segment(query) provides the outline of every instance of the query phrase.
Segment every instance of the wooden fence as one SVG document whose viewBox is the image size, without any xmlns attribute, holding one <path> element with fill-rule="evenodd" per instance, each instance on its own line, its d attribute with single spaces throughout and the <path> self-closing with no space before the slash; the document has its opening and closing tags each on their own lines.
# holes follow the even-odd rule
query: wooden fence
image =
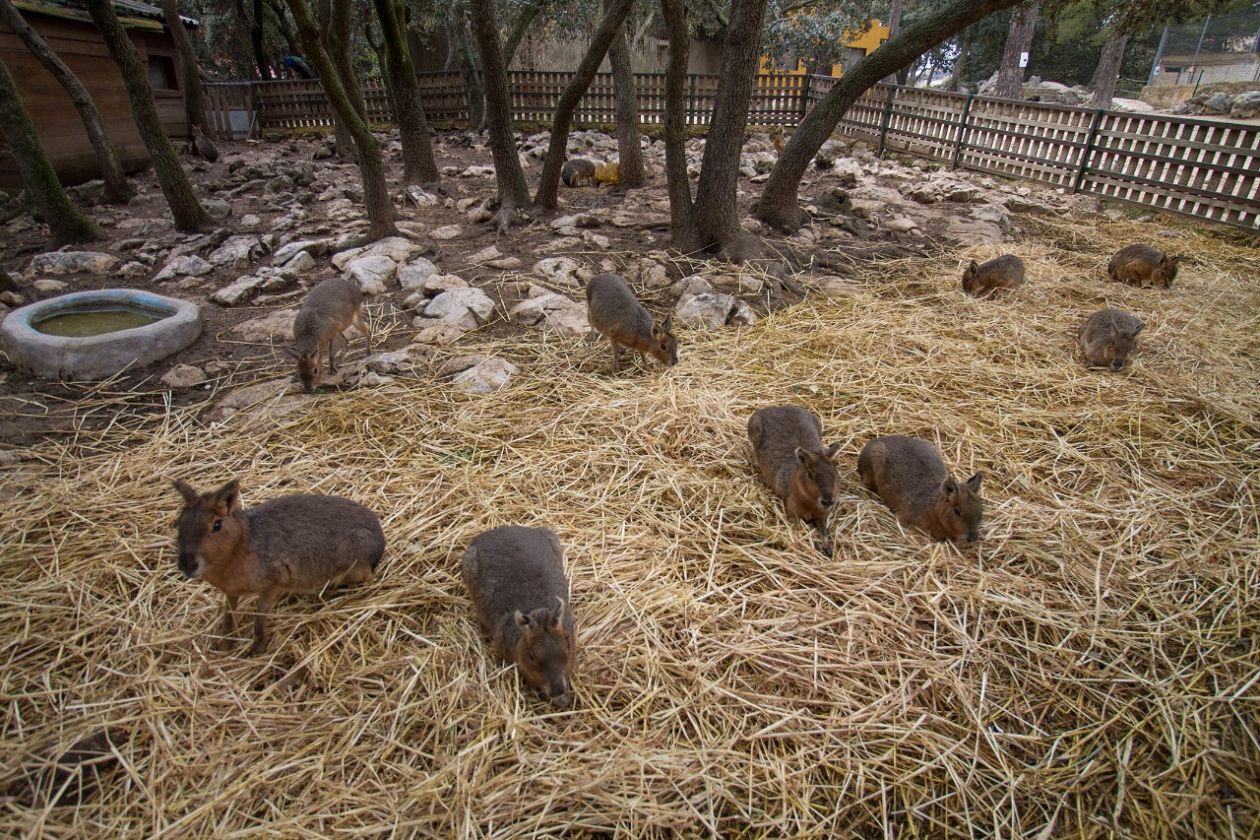
<svg viewBox="0 0 1260 840">
<path fill-rule="evenodd" d="M 1025 179 L 1260 231 L 1260 126 L 996 99 L 913 88 L 880 85 L 866 92 L 847 112 L 838 130 L 870 141 L 881 151 L 891 148 L 947 162 L 950 166 Z M 332 110 L 318 81 L 215 82 L 207 85 L 209 120 L 219 132 L 236 137 L 260 135 L 267 130 L 332 125 Z M 836 78 L 775 73 L 758 75 L 747 124 L 755 126 L 795 126 L 835 86 Z M 509 84 L 514 120 L 548 123 L 571 73 L 511 70 Z M 425 114 L 435 122 L 466 122 L 469 112 L 462 77 L 457 71 L 419 74 Z M 615 123 L 615 100 L 611 74 L 597 74 L 574 115 L 578 126 Z M 686 118 L 688 125 L 705 126 L 711 121 L 719 79 L 717 74 L 690 74 L 687 79 Z M 641 123 L 658 126 L 664 122 L 665 75 L 635 74 Z M 389 122 L 393 120 L 385 88 L 377 82 L 363 86 L 371 122 Z"/>
<path fill-rule="evenodd" d="M 878 149 L 891 148 L 947 162 L 952 166 L 1048 183 L 1068 189 L 1260 231 L 1260 125 L 1032 103 L 881 85 L 867 92 L 845 115 L 839 130 L 872 142 Z M 811 94 L 817 102 L 833 82 L 817 78 Z"/>
</svg>

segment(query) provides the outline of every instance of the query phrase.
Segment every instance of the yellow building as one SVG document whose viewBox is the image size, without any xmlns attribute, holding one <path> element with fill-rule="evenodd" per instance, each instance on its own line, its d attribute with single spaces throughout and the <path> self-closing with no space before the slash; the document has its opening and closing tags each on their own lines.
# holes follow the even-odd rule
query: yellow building
<svg viewBox="0 0 1260 840">
<path fill-rule="evenodd" d="M 865 31 L 847 32 L 842 45 L 842 56 L 841 61 L 832 65 L 830 75 L 836 78 L 843 74 L 844 63 L 852 64 L 869 54 L 888 39 L 890 35 L 890 28 L 878 19 L 872 19 Z M 791 70 L 776 68 L 774 60 L 769 56 L 761 56 L 760 72 L 781 72 L 796 75 L 801 75 L 807 72 L 806 63 L 798 59 L 796 68 Z"/>
</svg>

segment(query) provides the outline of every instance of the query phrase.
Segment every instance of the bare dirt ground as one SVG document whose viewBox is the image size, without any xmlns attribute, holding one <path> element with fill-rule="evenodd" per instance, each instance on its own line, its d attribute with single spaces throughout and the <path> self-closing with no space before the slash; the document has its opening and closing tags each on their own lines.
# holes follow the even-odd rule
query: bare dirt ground
<svg viewBox="0 0 1260 840">
<path fill-rule="evenodd" d="M 108 383 L 91 385 L 41 382 L 0 361 L 0 443 L 22 447 L 43 439 L 64 439 L 114 423 L 118 406 L 143 415 L 215 399 L 238 384 L 284 375 L 289 364 L 281 349 L 288 338 L 288 321 L 309 286 L 337 272 L 330 257 L 364 228 L 358 170 L 352 163 L 320 157 L 326 139 L 312 135 L 254 143 L 222 143 L 217 163 L 185 158 L 195 185 L 218 217 L 218 229 L 202 236 L 176 233 L 151 171 L 135 178 L 140 195 L 125 207 L 92 204 L 92 186 L 73 190 L 105 233 L 103 241 L 69 249 L 101 252 L 118 258 L 117 271 L 47 275 L 30 271 L 31 257 L 45 250 L 45 228 L 23 215 L 8 222 L 0 249 L 0 267 L 22 281 L 25 302 L 68 292 L 126 285 L 204 303 L 205 332 L 193 346 L 148 368 L 125 372 Z M 469 221 L 496 189 L 483 137 L 452 131 L 438 136 L 435 147 L 444 177 L 436 193 L 416 192 L 395 189 L 401 228 L 442 275 L 457 275 L 495 300 L 495 311 L 476 330 L 477 336 L 513 336 L 529 328 L 506 317 L 525 296 L 554 290 L 579 303 L 584 299 L 571 274 L 559 277 L 535 270 L 538 260 L 557 256 L 574 260 L 584 274 L 605 270 L 621 271 L 655 311 L 667 311 L 682 293 L 668 284 L 699 270 L 760 313 L 797 300 L 729 267 L 707 265 L 669 255 L 661 141 L 647 140 L 648 188 L 562 188 L 563 214 L 579 214 L 574 226 L 540 218 L 497 242 L 491 225 Z M 822 154 L 830 168 L 811 170 L 800 192 L 816 223 L 790 240 L 770 237 L 790 255 L 809 289 L 834 290 L 849 267 L 879 259 L 1019 238 L 1022 215 L 1096 210 L 1094 199 L 971 174 L 946 172 L 920 161 L 877 159 L 863 146 L 833 142 Z M 213 293 L 270 263 L 276 250 L 293 241 L 312 241 L 313 262 L 236 306 L 211 302 Z M 373 351 L 396 351 L 414 344 L 416 331 L 407 292 L 391 279 L 368 303 L 378 340 Z M 753 135 L 746 144 L 739 200 L 747 208 L 775 157 L 766 135 Z M 569 153 L 605 159 L 616 154 L 612 138 L 593 132 L 576 132 Z M 201 276 L 154 279 L 176 256 L 211 257 L 215 263 Z M 545 138 L 522 136 L 521 147 L 531 185 L 537 180 Z M 215 261 L 212 254 L 230 237 L 258 238 L 244 259 Z M 400 152 L 397 141 L 384 134 L 392 184 L 398 184 Z M 196 367 L 172 387 L 160 379 L 176 364 Z M 698 172 L 703 141 L 691 140 L 692 176 Z M 242 333 L 240 325 L 277 313 L 277 320 Z M 363 360 L 362 342 L 353 341 L 348 359 Z"/>
</svg>

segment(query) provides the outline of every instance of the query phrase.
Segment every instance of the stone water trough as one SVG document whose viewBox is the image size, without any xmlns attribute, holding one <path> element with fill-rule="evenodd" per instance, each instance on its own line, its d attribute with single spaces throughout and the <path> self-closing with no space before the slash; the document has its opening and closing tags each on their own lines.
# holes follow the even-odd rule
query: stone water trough
<svg viewBox="0 0 1260 840">
<path fill-rule="evenodd" d="M 200 307 L 193 303 L 134 289 L 108 289 L 67 294 L 18 308 L 5 317 L 0 333 L 11 362 L 18 368 L 41 378 L 74 381 L 106 379 L 129 367 L 142 367 L 183 349 L 199 338 L 203 325 Z"/>
</svg>

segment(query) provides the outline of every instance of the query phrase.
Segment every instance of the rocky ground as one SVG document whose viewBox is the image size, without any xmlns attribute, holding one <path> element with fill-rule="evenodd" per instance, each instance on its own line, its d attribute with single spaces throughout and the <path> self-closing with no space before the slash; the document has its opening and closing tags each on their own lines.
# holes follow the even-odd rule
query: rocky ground
<svg viewBox="0 0 1260 840">
<path fill-rule="evenodd" d="M 496 191 L 485 137 L 452 131 L 436 138 L 443 180 L 436 189 L 397 188 L 394 198 L 403 235 L 362 248 L 347 248 L 366 229 L 357 167 L 332 156 L 327 138 L 315 136 L 265 142 L 221 143 L 219 162 L 185 161 L 217 228 L 202 235 L 176 233 L 151 172 L 138 177 L 139 196 L 125 207 L 98 204 L 99 183 L 72 190 L 105 233 L 99 243 L 45 253 L 46 229 L 24 214 L 8 220 L 0 250 L 0 268 L 19 280 L 22 292 L 0 295 L 0 315 L 23 303 L 78 290 L 127 286 L 201 302 L 207 328 L 195 345 L 155 365 L 94 386 L 41 382 L 0 362 L 0 443 L 18 447 L 111 423 L 120 404 L 142 413 L 204 402 L 206 420 L 219 419 L 266 398 L 301 399 L 284 350 L 298 306 L 311 285 L 338 272 L 356 280 L 366 293 L 376 340 L 370 358 L 354 338 L 346 362 L 325 387 L 381 385 L 396 375 L 448 376 L 453 386 L 479 392 L 501 387 L 516 370 L 511 361 L 466 350 L 481 337 L 517 336 L 543 328 L 574 336 L 588 334 L 581 283 L 598 271 L 619 271 L 657 313 L 674 309 L 677 322 L 703 328 L 752 321 L 767 310 L 796 300 L 759 274 L 718 263 L 686 259 L 668 251 L 668 210 L 663 171 L 663 143 L 644 138 L 649 186 L 641 190 L 562 188 L 562 214 L 536 219 L 497 241 L 486 204 Z M 910 158 L 877 159 L 866 144 L 830 141 L 802 185 L 801 196 L 814 221 L 791 239 L 769 237 L 790 256 L 802 293 L 846 293 L 846 267 L 855 263 L 1015 239 L 1022 214 L 1097 211 L 1097 199 L 943 168 Z M 777 157 L 767 135 L 753 135 L 745 146 L 738 201 L 746 209 Z M 574 132 L 569 153 L 598 160 L 616 159 L 614 139 L 596 132 Z M 520 137 L 521 158 L 533 183 L 548 139 L 540 134 Z M 401 168 L 399 142 L 383 134 L 393 184 Z M 704 140 L 690 140 L 692 176 L 698 173 Z M 750 219 L 748 229 L 769 235 Z"/>
</svg>

